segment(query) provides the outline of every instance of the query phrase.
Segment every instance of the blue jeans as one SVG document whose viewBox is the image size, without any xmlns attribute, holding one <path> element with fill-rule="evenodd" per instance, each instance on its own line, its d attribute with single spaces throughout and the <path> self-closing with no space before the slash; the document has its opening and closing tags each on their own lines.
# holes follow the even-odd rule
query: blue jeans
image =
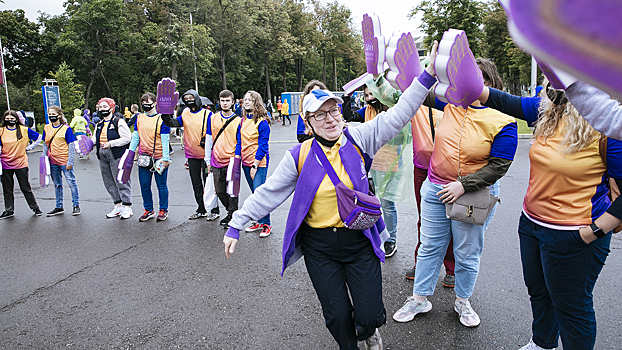
<svg viewBox="0 0 622 350">
<path fill-rule="evenodd" d="M 524 279 L 530 296 L 533 318 L 532 326 L 533 340 L 539 347 L 552 348 L 558 347 L 558 338 L 561 334 L 564 349 L 593 349 L 596 337 L 596 321 L 592 293 L 595 283 L 609 253 L 611 233 L 587 245 L 580 236 L 578 230 L 564 231 L 543 227 L 531 221 L 523 214 L 520 219 L 519 230 L 521 257 Z"/>
<path fill-rule="evenodd" d="M 167 180 L 168 168 L 165 169 L 161 175 L 156 172 L 151 172 L 148 168 L 138 167 L 139 183 L 140 181 L 141 192 L 143 199 L 143 206 L 145 210 L 152 211 L 154 207 L 153 202 L 151 186 L 151 182 L 152 176 L 155 176 L 155 180 L 159 196 L 159 202 L 160 210 L 168 211 L 168 203 L 169 191 L 167 185 Z"/>
<path fill-rule="evenodd" d="M 243 165 L 242 167 L 244 172 L 245 177 L 250 188 L 252 193 L 260 186 L 265 183 L 267 176 L 267 167 L 258 167 L 254 179 L 251 179 L 250 172 L 251 168 Z M 257 221 L 259 224 L 263 224 L 270 225 L 270 214 L 269 214 Z"/>
<path fill-rule="evenodd" d="M 397 224 L 397 212 L 395 202 L 384 199 L 380 199 L 382 208 L 384 223 L 385 221 L 386 228 L 390 236 L 387 240 L 387 242 L 396 242 Z"/>
<path fill-rule="evenodd" d="M 448 219 L 446 215 L 445 204 L 440 201 L 436 193 L 442 189 L 441 185 L 433 184 L 427 178 L 421 187 L 421 245 L 417 256 L 413 294 L 425 296 L 432 295 L 435 289 L 443 261 L 450 240 L 453 236 L 453 247 L 455 259 L 455 293 L 458 298 L 468 299 L 472 294 L 479 270 L 480 260 L 483 248 L 484 234 L 496 212 L 496 206 L 492 210 L 483 226 Z M 491 194 L 499 196 L 499 184 L 497 181 L 491 188 Z"/>
<path fill-rule="evenodd" d="M 75 178 L 73 166 L 71 170 L 67 170 L 65 165 L 62 166 L 53 164 L 50 163 L 51 176 L 55 186 L 56 208 L 63 208 L 63 195 L 62 174 L 65 174 L 66 181 L 71 190 L 72 200 L 73 206 L 79 206 L 79 196 L 77 184 Z"/>
</svg>

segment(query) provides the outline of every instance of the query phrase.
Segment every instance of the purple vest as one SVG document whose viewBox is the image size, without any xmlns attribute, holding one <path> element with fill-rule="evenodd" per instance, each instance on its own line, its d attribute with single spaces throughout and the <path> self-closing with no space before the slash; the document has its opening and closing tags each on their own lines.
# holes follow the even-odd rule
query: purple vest
<svg viewBox="0 0 622 350">
<path fill-rule="evenodd" d="M 283 257 L 282 275 L 286 268 L 297 261 L 302 255 L 300 244 L 299 230 L 306 216 L 317 191 L 326 174 L 326 172 L 317 158 L 313 149 L 311 148 L 300 173 L 296 186 L 292 203 L 287 220 L 284 236 L 282 253 Z M 365 163 L 371 165 L 371 159 L 364 153 L 365 165 L 361 158 L 347 129 L 343 131 L 346 140 L 339 150 L 342 163 L 356 190 L 367 193 L 369 188 Z M 385 254 L 382 248 L 383 241 L 388 238 L 388 234 L 385 230 L 385 223 L 381 217 L 371 229 L 362 231 L 371 242 L 375 253 L 381 261 L 385 262 Z M 289 150 L 297 167 L 299 162 L 301 143 Z"/>
</svg>

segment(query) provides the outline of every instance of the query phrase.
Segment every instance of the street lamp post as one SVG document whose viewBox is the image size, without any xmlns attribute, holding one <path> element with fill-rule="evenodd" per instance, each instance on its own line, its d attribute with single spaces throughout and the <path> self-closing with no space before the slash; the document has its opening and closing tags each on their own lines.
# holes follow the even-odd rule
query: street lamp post
<svg viewBox="0 0 622 350">
<path fill-rule="evenodd" d="M 193 31 L 193 26 L 192 13 L 197 11 L 196 10 L 190 12 L 190 22 L 191 28 L 192 46 L 192 50 L 194 65 L 194 73 L 195 89 L 198 94 L 198 88 L 197 73 L 196 60 L 195 49 L 195 45 Z"/>
</svg>

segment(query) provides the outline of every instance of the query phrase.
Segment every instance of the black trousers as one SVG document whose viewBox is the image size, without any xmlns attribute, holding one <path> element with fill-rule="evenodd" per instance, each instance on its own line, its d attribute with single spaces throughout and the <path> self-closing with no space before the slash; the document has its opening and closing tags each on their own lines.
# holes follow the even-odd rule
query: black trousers
<svg viewBox="0 0 622 350">
<path fill-rule="evenodd" d="M 375 255 L 370 240 L 360 231 L 356 231 L 345 228 L 332 228 L 316 229 L 304 224 L 301 230 L 301 247 L 304 255 L 306 267 L 321 304 L 327 327 L 339 345 L 341 349 L 358 349 L 357 342 L 368 338 L 374 333 L 375 329 L 386 323 L 386 312 L 382 299 L 382 278 L 379 258 Z"/>
<path fill-rule="evenodd" d="M 205 163 L 203 159 L 187 158 L 188 165 L 191 182 L 193 190 L 198 207 L 196 212 L 204 214 L 206 210 L 203 199 L 204 185 L 206 176 L 205 173 Z M 218 213 L 217 207 L 216 209 L 215 213 Z"/>
<path fill-rule="evenodd" d="M 17 179 L 19 186 L 30 208 L 34 211 L 40 209 L 33 194 L 29 182 L 29 167 L 17 169 L 3 169 L 1 177 L 5 207 L 5 211 L 14 212 L 14 196 L 13 192 L 14 186 L 14 174 Z"/>
<path fill-rule="evenodd" d="M 217 196 L 227 211 L 228 213 L 232 213 L 238 209 L 238 197 L 231 197 L 227 192 L 227 183 L 226 179 L 227 173 L 227 167 L 218 168 L 212 167 L 212 171 L 214 179 L 214 184 Z"/>
</svg>

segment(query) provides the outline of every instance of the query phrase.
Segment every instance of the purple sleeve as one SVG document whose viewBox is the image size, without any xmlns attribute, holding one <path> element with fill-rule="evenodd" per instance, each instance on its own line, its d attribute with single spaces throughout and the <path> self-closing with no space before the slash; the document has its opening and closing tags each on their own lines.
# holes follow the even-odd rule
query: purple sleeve
<svg viewBox="0 0 622 350">
<path fill-rule="evenodd" d="M 258 137 L 258 149 L 256 153 L 255 160 L 261 160 L 268 154 L 269 150 L 269 142 L 270 128 L 266 120 L 262 120 L 259 124 L 258 129 L 259 136 Z"/>
<path fill-rule="evenodd" d="M 426 88 L 429 90 L 436 82 L 437 80 L 436 78 L 431 76 L 426 70 L 423 70 L 419 77 L 417 78 L 420 83 Z"/>
</svg>

